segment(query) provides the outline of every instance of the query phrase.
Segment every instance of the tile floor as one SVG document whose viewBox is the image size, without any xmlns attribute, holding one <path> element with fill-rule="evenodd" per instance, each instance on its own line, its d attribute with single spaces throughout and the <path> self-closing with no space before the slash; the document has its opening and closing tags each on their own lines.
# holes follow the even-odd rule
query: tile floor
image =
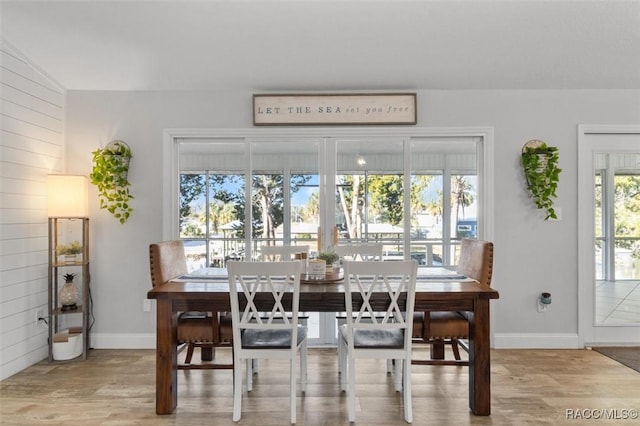
<svg viewBox="0 0 640 426">
<path fill-rule="evenodd" d="M 627 281 L 598 281 L 596 284 L 596 322 L 604 324 L 634 323 L 636 322 L 640 323 L 640 281 L 636 280 L 631 280 Z"/>
</svg>

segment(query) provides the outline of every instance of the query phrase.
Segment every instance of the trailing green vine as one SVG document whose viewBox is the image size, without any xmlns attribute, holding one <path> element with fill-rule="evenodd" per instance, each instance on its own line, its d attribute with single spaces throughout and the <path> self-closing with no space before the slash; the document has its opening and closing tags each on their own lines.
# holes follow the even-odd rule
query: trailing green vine
<svg viewBox="0 0 640 426">
<path fill-rule="evenodd" d="M 523 167 L 528 189 L 538 208 L 542 209 L 546 209 L 547 213 L 545 220 L 558 218 L 554 207 L 554 200 L 557 196 L 556 192 L 559 180 L 559 176 L 562 169 L 558 168 L 559 156 L 558 148 L 547 146 L 543 141 L 530 141 L 524 147 L 521 159 L 521 163 Z"/>
<path fill-rule="evenodd" d="M 126 222 L 133 210 L 129 202 L 134 198 L 129 191 L 130 184 L 128 177 L 129 164 L 132 157 L 132 151 L 127 144 L 122 141 L 111 141 L 105 148 L 92 152 L 94 166 L 89 176 L 92 184 L 96 185 L 98 189 L 101 209 L 105 209 L 123 224 Z"/>
</svg>

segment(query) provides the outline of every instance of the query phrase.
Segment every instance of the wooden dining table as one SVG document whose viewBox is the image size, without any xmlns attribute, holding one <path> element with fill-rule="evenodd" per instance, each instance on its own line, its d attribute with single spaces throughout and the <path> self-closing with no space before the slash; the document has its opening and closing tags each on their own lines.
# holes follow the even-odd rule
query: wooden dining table
<svg viewBox="0 0 640 426">
<path fill-rule="evenodd" d="M 490 300 L 500 298 L 497 291 L 472 280 L 453 277 L 418 277 L 415 298 L 415 311 L 433 310 L 459 311 L 465 314 L 469 322 L 469 406 L 473 415 L 486 416 L 491 414 L 490 366 Z M 148 292 L 147 298 L 157 300 L 156 397 L 156 414 L 171 414 L 177 406 L 177 358 L 178 352 L 177 329 L 177 313 L 187 311 L 204 311 L 221 312 L 230 311 L 229 284 L 225 277 L 214 274 L 210 276 L 188 277 L 162 284 Z M 303 312 L 345 312 L 345 289 L 342 279 L 315 280 L 311 281 L 303 277 L 300 292 L 299 309 Z M 372 306 L 383 308 L 388 300 L 388 293 L 374 294 L 371 299 Z M 267 301 L 272 295 L 266 292 L 256 294 L 255 302 L 259 309 L 261 299 Z M 353 302 L 355 310 L 359 309 L 360 300 L 355 298 Z M 284 299 L 283 304 L 290 309 L 291 301 Z"/>
</svg>

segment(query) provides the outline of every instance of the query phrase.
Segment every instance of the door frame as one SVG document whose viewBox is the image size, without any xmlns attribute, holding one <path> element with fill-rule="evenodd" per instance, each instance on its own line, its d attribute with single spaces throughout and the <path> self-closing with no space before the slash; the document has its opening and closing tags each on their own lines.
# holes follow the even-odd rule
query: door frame
<svg viewBox="0 0 640 426">
<path fill-rule="evenodd" d="M 192 128 L 169 128 L 163 130 L 163 194 L 162 205 L 163 223 L 162 234 L 165 239 L 175 238 L 178 234 L 178 224 L 179 206 L 175 202 L 179 193 L 178 141 L 187 138 L 226 138 L 241 139 L 288 138 L 297 137 L 302 139 L 319 138 L 373 137 L 394 136 L 407 138 L 416 137 L 478 137 L 482 139 L 482 152 L 479 156 L 479 169 L 478 192 L 483 194 L 483 202 L 478 213 L 478 227 L 480 231 L 478 238 L 493 241 L 494 234 L 494 127 L 435 127 L 431 128 L 417 127 L 378 127 L 374 128 L 349 127 L 345 128 L 328 127 L 324 128 L 275 128 L 204 129 Z"/>
<path fill-rule="evenodd" d="M 243 139 L 247 141 L 266 140 L 275 140 L 297 138 L 302 140 L 319 139 L 330 139 L 332 143 L 343 138 L 394 137 L 405 139 L 425 137 L 476 137 L 482 139 L 481 150 L 478 154 L 478 193 L 482 195 L 483 202 L 479 205 L 478 216 L 478 239 L 494 241 L 494 127 L 436 127 L 432 128 L 412 127 L 377 127 L 277 128 L 203 129 L 163 129 L 163 165 L 162 234 L 164 240 L 175 239 L 179 234 L 179 207 L 176 201 L 179 195 L 179 141 L 191 138 L 204 139 L 208 138 L 223 139 Z M 325 152 L 320 152 L 321 163 L 318 172 L 326 175 L 327 168 L 335 165 L 324 163 Z M 493 342 L 494 330 L 494 310 L 491 314 L 490 330 L 491 342 Z M 335 185 L 326 185 L 332 182 L 321 182 L 321 196 L 328 186 L 332 191 Z M 324 238 L 331 238 L 330 230 L 324 227 Z M 321 208 L 328 208 L 325 203 L 321 203 Z M 408 156 L 404 161 L 409 161 Z"/>
<path fill-rule="evenodd" d="M 627 324 L 595 324 L 595 259 L 594 246 L 595 242 L 594 211 L 594 187 L 593 183 L 594 165 L 593 152 L 605 150 L 609 152 L 628 152 L 632 150 L 638 150 L 637 146 L 632 147 L 630 142 L 624 139 L 612 140 L 607 140 L 605 144 L 589 136 L 607 135 L 614 139 L 616 135 L 640 135 L 640 125 L 588 125 L 580 124 L 578 128 L 578 334 L 580 347 L 599 344 L 614 345 L 637 344 L 640 336 L 640 327 L 637 323 Z"/>
</svg>

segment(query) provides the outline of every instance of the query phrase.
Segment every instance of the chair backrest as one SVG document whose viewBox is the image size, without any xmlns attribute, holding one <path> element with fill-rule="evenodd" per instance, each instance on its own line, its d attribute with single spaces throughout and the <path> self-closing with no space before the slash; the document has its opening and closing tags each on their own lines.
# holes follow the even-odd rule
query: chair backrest
<svg viewBox="0 0 640 426">
<path fill-rule="evenodd" d="M 308 258 L 310 248 L 308 245 L 292 246 L 288 245 L 282 246 L 269 246 L 263 245 L 260 249 L 260 261 L 287 261 L 291 260 L 295 254 L 302 253 L 306 253 Z"/>
<path fill-rule="evenodd" d="M 183 240 L 172 240 L 149 244 L 149 250 L 150 268 L 152 287 L 162 284 L 172 279 L 188 273 Z"/>
<path fill-rule="evenodd" d="M 383 244 L 379 243 L 366 243 L 364 244 L 348 244 L 338 245 L 334 247 L 335 252 L 344 260 L 361 261 L 381 261 L 383 256 Z"/>
<path fill-rule="evenodd" d="M 459 260 L 457 268 L 457 272 L 468 277 L 476 280 L 482 284 L 490 286 L 492 277 L 493 267 L 493 256 L 494 250 L 493 243 L 485 241 L 472 239 L 462 239 L 461 244 L 461 248 Z"/>
<path fill-rule="evenodd" d="M 345 261 L 344 268 L 345 285 L 346 319 L 350 340 L 354 329 L 405 329 L 405 348 L 409 348 L 412 332 L 417 270 L 418 266 L 416 260 L 405 260 L 403 261 Z M 388 296 L 389 302 L 383 306 L 373 303 L 371 298 L 374 293 L 382 293 Z M 357 312 L 353 312 L 353 294 L 358 294 L 363 301 Z M 406 302 L 403 307 L 398 303 L 406 292 Z"/>
<path fill-rule="evenodd" d="M 246 329 L 269 330 L 280 329 L 290 330 L 292 334 L 292 348 L 296 348 L 300 284 L 301 261 L 265 262 L 253 262 L 231 261 L 227 264 L 230 288 L 230 302 L 231 306 L 234 341 L 241 342 L 241 332 Z M 256 306 L 256 294 L 263 292 L 271 293 L 271 298 L 260 296 L 261 306 Z M 290 311 L 283 305 L 283 301 L 291 299 L 291 306 Z"/>
</svg>

